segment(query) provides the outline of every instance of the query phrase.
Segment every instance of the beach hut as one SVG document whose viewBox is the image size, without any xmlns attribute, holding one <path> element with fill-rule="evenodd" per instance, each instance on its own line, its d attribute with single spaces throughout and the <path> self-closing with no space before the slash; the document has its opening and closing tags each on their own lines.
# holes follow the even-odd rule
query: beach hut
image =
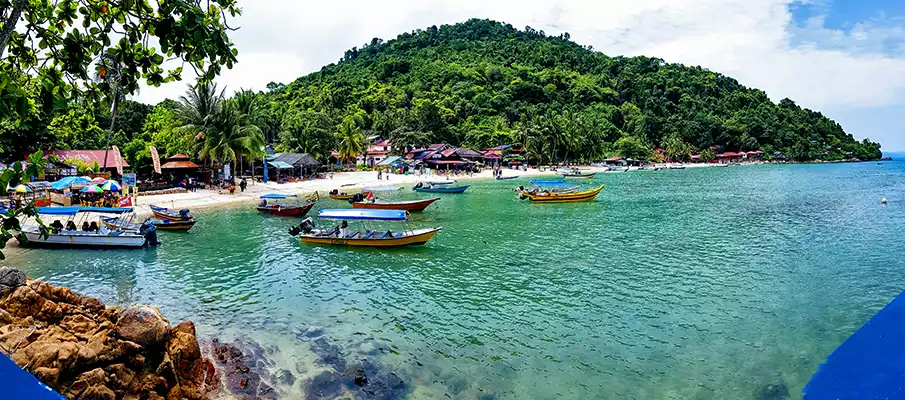
<svg viewBox="0 0 905 400">
<path fill-rule="evenodd" d="M 161 170 L 195 170 L 201 167 L 200 166 L 191 161 L 188 156 L 181 154 L 176 154 L 166 159 L 166 162 L 161 166 Z"/>
</svg>

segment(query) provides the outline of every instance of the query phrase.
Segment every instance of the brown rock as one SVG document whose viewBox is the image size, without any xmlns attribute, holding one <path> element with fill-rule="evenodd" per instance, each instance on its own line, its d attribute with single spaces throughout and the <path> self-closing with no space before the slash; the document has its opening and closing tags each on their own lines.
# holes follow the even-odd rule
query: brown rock
<svg viewBox="0 0 905 400">
<path fill-rule="evenodd" d="M 91 386 L 98 385 L 103 385 L 107 383 L 106 375 L 105 371 L 99 368 L 95 368 L 78 376 L 77 380 L 83 380 Z"/>
<path fill-rule="evenodd" d="M 194 362 L 201 358 L 201 351 L 196 337 L 194 324 L 189 321 L 181 323 L 171 330 L 167 347 L 167 351 L 179 375 L 184 376 L 190 375 Z"/>
<path fill-rule="evenodd" d="M 88 387 L 79 398 L 81 400 L 116 400 L 115 393 L 110 389 L 105 386 L 101 385 L 97 385 Z"/>
<path fill-rule="evenodd" d="M 35 377 L 46 384 L 52 386 L 56 385 L 61 371 L 57 368 L 43 367 L 37 367 L 39 368 L 34 368 L 32 372 Z"/>
<path fill-rule="evenodd" d="M 122 312 L 119 319 L 116 324 L 116 331 L 118 336 L 122 338 L 139 344 L 145 347 L 154 347 L 164 342 L 170 329 L 169 321 L 162 317 L 158 309 L 152 306 L 134 306 Z"/>
<path fill-rule="evenodd" d="M 93 320 L 82 314 L 76 314 L 74 315 L 68 315 L 63 318 L 59 325 L 67 331 L 85 340 L 91 337 L 99 325 Z"/>
</svg>

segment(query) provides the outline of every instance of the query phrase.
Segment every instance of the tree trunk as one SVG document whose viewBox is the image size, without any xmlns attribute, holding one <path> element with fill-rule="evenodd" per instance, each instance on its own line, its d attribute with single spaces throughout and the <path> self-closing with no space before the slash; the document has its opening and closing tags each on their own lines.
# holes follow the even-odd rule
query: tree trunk
<svg viewBox="0 0 905 400">
<path fill-rule="evenodd" d="M 28 2 L 28 0 L 14 0 L 15 3 L 7 19 L 4 23 L 2 31 L 0 31 L 0 57 L 1 59 L 11 36 L 24 9 Z"/>
<path fill-rule="evenodd" d="M 114 94 L 113 103 L 111 107 L 111 124 L 106 136 L 104 167 L 103 170 L 106 171 L 107 167 L 107 162 L 108 154 L 110 146 L 110 142 L 115 122 L 118 109 L 118 102 L 119 98 L 118 93 L 118 88 L 114 87 Z"/>
</svg>

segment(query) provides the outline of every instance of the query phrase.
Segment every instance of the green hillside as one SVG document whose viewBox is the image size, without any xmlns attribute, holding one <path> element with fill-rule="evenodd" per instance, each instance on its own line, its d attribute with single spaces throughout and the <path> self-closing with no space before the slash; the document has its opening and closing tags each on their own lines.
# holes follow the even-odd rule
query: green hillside
<svg viewBox="0 0 905 400">
<path fill-rule="evenodd" d="M 407 33 L 387 42 L 375 38 L 369 45 L 347 51 L 342 59 L 288 85 L 271 85 L 271 112 L 281 117 L 284 143 L 304 139 L 330 146 L 328 132 L 345 118 L 375 136 L 394 138 L 396 143 L 415 144 L 446 142 L 479 148 L 518 141 L 544 161 L 593 161 L 609 155 L 639 155 L 659 146 L 681 159 L 687 152 L 719 145 L 727 151 L 760 149 L 769 154 L 777 151 L 794 160 L 876 159 L 881 156 L 879 143 L 857 141 L 834 121 L 815 111 L 801 108 L 788 98 L 775 105 L 763 91 L 744 87 L 732 78 L 698 67 L 690 67 L 645 57 L 610 57 L 570 41 L 568 34 L 553 37 L 527 27 L 524 31 L 494 21 L 474 19 L 463 23 Z M 300 122 L 286 125 L 287 116 Z"/>
</svg>

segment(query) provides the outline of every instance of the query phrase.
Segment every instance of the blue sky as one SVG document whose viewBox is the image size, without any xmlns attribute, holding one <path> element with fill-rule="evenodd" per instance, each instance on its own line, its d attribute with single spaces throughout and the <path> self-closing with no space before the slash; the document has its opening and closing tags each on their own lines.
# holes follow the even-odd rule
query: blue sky
<svg viewBox="0 0 905 400">
<path fill-rule="evenodd" d="M 232 90 L 243 88 L 263 90 L 268 82 L 290 82 L 340 58 L 345 50 L 370 41 L 372 37 L 392 38 L 401 33 L 433 25 L 450 24 L 476 17 L 506 22 L 518 27 L 531 26 L 554 35 L 568 31 L 574 41 L 610 55 L 644 55 L 693 66 L 700 66 L 733 77 L 746 86 L 761 88 L 776 102 L 787 96 L 802 106 L 819 111 L 837 121 L 858 139 L 868 137 L 883 144 L 884 151 L 905 151 L 905 0 L 491 0 L 381 0 L 346 0 L 339 2 L 302 2 L 295 0 L 240 0 L 244 13 L 234 24 L 242 27 L 231 35 L 240 53 L 238 66 L 223 73 L 218 82 Z M 157 88 L 143 88 L 137 100 L 154 103 L 166 98 L 176 98 L 184 92 L 185 83 L 173 83 Z"/>
</svg>

